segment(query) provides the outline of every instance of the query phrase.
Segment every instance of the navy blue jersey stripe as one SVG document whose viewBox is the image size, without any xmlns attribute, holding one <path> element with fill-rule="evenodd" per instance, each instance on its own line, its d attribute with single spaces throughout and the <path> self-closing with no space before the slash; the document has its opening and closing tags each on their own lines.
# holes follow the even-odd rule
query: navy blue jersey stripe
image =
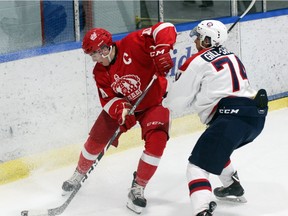
<svg viewBox="0 0 288 216">
<path fill-rule="evenodd" d="M 209 181 L 206 179 L 196 179 L 198 180 L 194 180 L 190 182 L 189 181 L 188 187 L 189 185 L 190 196 L 193 192 L 197 191 L 202 190 L 208 190 L 212 191 L 211 185 Z"/>
</svg>

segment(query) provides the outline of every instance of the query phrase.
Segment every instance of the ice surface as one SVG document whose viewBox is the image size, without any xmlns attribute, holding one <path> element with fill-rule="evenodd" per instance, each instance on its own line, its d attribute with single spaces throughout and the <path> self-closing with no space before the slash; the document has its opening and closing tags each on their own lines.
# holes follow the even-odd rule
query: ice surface
<svg viewBox="0 0 288 216">
<path fill-rule="evenodd" d="M 234 152 L 231 158 L 246 191 L 247 204 L 236 204 L 219 201 L 214 216 L 221 216 L 288 216 L 288 188 L 287 184 L 288 148 L 287 138 L 288 130 L 288 108 L 275 111 L 268 113 L 266 125 L 261 135 L 251 144 Z M 67 216 L 130 216 L 137 215 L 126 208 L 127 193 L 132 181 L 132 174 L 135 169 L 142 151 L 142 146 L 133 149 L 103 157 L 99 164 L 62 215 Z M 197 132 L 192 134 L 171 139 L 168 143 L 166 150 L 155 175 L 147 186 L 145 193 L 148 205 L 141 215 L 146 216 L 191 216 L 190 201 L 188 195 L 188 188 L 186 180 L 186 173 L 187 159 L 195 143 L 201 132 Z M 0 216 L 20 216 L 21 211 L 27 209 L 44 209 L 57 207 L 63 203 L 65 198 L 61 197 L 61 188 L 62 182 L 72 175 L 75 165 L 55 170 L 37 170 L 28 178 L 12 183 L 0 186 Z M 220 186 L 217 176 L 211 175 L 210 179 L 213 187 Z"/>
</svg>

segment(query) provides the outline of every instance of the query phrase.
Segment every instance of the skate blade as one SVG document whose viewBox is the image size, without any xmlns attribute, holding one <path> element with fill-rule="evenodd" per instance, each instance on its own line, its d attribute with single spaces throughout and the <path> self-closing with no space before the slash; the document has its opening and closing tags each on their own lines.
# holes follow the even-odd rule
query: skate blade
<svg viewBox="0 0 288 216">
<path fill-rule="evenodd" d="M 216 196 L 217 199 L 224 201 L 226 201 L 238 203 L 247 203 L 247 199 L 243 196 L 236 197 L 236 196 L 219 197 L 218 197 Z"/>
<path fill-rule="evenodd" d="M 129 199 L 127 202 L 126 207 L 132 211 L 138 214 L 141 214 L 143 209 L 143 207 L 137 206 L 133 204 L 132 200 Z"/>
</svg>

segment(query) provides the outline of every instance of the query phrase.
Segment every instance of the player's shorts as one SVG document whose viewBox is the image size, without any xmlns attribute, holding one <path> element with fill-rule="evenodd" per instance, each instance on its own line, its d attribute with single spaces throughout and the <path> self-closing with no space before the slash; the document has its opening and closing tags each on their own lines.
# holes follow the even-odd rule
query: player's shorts
<svg viewBox="0 0 288 216">
<path fill-rule="evenodd" d="M 234 150 L 243 146 L 253 141 L 261 132 L 264 126 L 268 107 L 260 110 L 255 104 L 253 100 L 246 98 L 230 98 L 232 99 L 225 98 L 225 100 L 222 99 L 219 103 L 216 115 L 212 122 L 200 137 L 197 142 L 189 158 L 190 162 L 211 173 L 218 175 L 220 175 L 225 165 L 230 158 L 231 155 Z"/>
<path fill-rule="evenodd" d="M 118 128 L 119 126 L 118 121 L 114 119 L 112 119 L 106 111 L 102 110 L 94 124 L 90 131 L 89 135 L 95 142 L 96 143 L 102 145 L 107 144 Z M 113 146 L 117 147 L 118 145 L 118 138 L 116 138 L 112 144 Z M 121 134 L 117 135 L 120 136 L 120 135 Z"/>
<path fill-rule="evenodd" d="M 168 109 L 163 107 L 162 105 L 158 105 L 150 108 L 144 111 L 145 112 L 136 113 L 136 119 L 138 120 L 142 130 L 142 139 L 145 140 L 145 137 L 148 132 L 152 130 L 159 130 L 164 131 L 167 135 L 169 140 L 170 117 L 170 113 Z"/>
<path fill-rule="evenodd" d="M 141 112 L 135 113 L 136 118 L 139 123 L 141 127 L 142 133 L 142 139 L 146 140 L 144 139 L 147 133 L 152 130 L 161 130 L 165 132 L 169 139 L 169 132 L 170 114 L 169 110 L 161 105 L 157 105 L 149 108 Z M 117 120 L 113 119 L 103 110 L 102 110 L 94 124 L 89 134 L 92 139 L 98 144 L 102 145 L 107 143 L 111 138 L 119 126 Z M 111 144 L 116 147 L 118 146 L 118 138 Z M 118 136 L 122 135 L 120 133 Z"/>
</svg>

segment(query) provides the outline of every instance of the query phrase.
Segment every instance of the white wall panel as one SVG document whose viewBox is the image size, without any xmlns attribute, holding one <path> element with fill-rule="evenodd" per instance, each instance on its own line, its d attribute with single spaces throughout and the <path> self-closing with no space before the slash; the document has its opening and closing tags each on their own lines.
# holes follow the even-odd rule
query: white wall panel
<svg viewBox="0 0 288 216">
<path fill-rule="evenodd" d="M 87 113 L 86 78 L 84 68 L 84 56 L 81 50 L 76 50 L 50 55 L 46 55 L 0 64 L 0 111 L 0 138 L 1 142 L 0 147 L 0 160 L 4 160 L 11 159 L 25 155 L 29 153 L 48 149 L 67 144 L 77 143 L 86 138 L 87 132 Z"/>
<path fill-rule="evenodd" d="M 85 56 L 81 49 L 34 57 L 0 64 L 0 162 L 15 159 L 29 154 L 71 144 L 77 144 L 82 145 L 86 139 L 89 131 L 101 109 L 95 84 L 92 73 L 94 64 L 89 56 Z M 288 28 L 283 28 L 288 22 L 288 16 L 280 16 L 272 18 L 249 21 L 238 24 L 229 35 L 229 39 L 226 43 L 226 47 L 238 55 L 244 63 L 251 83 L 256 89 L 266 88 L 269 95 L 272 95 L 288 91 L 288 69 L 287 65 L 288 59 L 287 54 Z M 171 54 L 176 66 L 172 71 L 175 73 L 176 69 L 191 55 L 196 51 L 192 40 L 188 37 L 189 31 L 180 32 L 174 50 Z"/>
<path fill-rule="evenodd" d="M 273 95 L 288 91 L 288 57 L 287 52 L 288 30 L 287 26 L 288 20 L 288 16 L 280 16 L 267 19 L 254 20 L 247 22 L 241 23 L 241 48 L 242 54 L 241 58 L 246 66 L 247 73 L 252 85 L 256 88 L 266 88 L 269 95 Z"/>
</svg>

